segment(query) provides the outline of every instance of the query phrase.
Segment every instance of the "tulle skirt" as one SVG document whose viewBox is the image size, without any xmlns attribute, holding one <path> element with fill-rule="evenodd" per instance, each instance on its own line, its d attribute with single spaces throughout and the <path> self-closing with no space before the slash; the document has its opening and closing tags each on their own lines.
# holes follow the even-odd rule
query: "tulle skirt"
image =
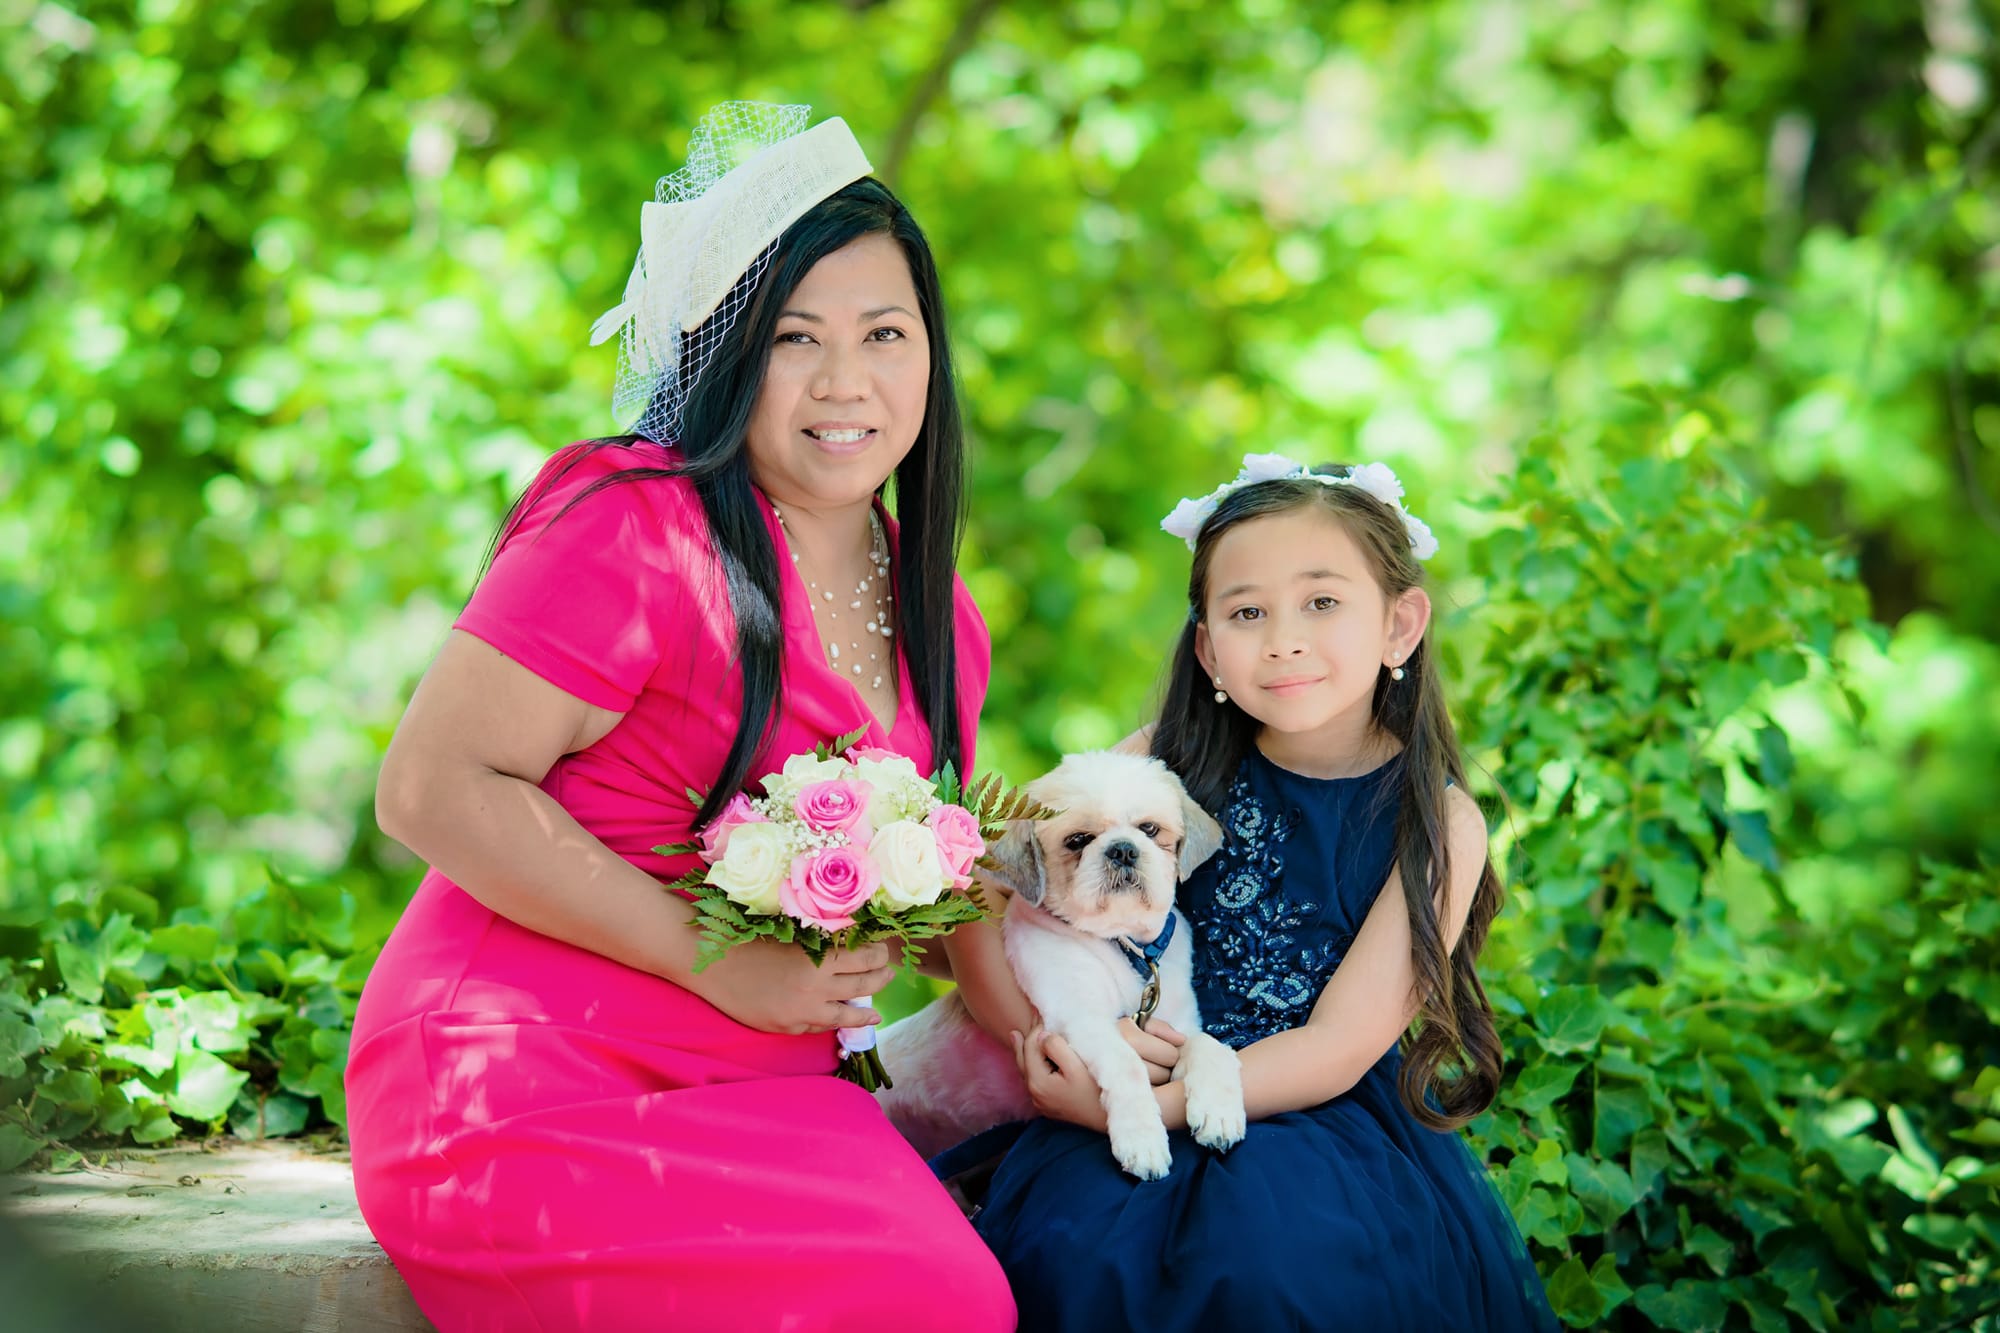
<svg viewBox="0 0 2000 1333">
<path fill-rule="evenodd" d="M 1171 1135 L 1173 1162 L 1167 1178 L 1142 1183 L 1120 1171 L 1102 1134 L 1053 1121 L 1033 1121 L 1001 1163 L 975 1224 L 1008 1273 L 1024 1330 L 1354 1330 L 1552 1330 L 1558 1327 L 1514 1223 L 1461 1137 L 1425 1129 L 1403 1108 L 1396 1090 L 1397 1055 L 1393 1052 L 1348 1093 L 1319 1107 L 1253 1122 L 1244 1140 L 1226 1153 L 1210 1152 L 1184 1132 Z"/>
</svg>

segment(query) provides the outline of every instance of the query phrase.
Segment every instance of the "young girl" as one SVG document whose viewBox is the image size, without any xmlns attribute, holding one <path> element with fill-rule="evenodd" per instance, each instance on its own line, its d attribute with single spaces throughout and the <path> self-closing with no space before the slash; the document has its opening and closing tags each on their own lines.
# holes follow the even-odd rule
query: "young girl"
<svg viewBox="0 0 2000 1333">
<path fill-rule="evenodd" d="M 1400 507 L 1401 485 L 1383 464 L 1313 473 L 1279 455 L 1258 456 L 1209 496 L 1184 502 L 1162 525 L 1193 548 L 1189 614 L 1150 746 L 1223 823 L 1226 845 L 1183 886 L 1204 1027 L 1240 1051 L 1250 1133 L 1226 1154 L 1200 1148 L 1186 1133 L 1181 1084 L 1154 1089 L 1172 1134 L 1172 1172 L 1145 1184 L 1121 1172 L 1108 1150 L 1097 1086 L 1061 1039 L 1016 1035 L 1024 1072 L 1041 1113 L 1001 1165 L 977 1225 L 1008 1271 L 1025 1329 L 1553 1329 L 1555 1322 L 1515 1227 L 1455 1129 L 1492 1101 L 1501 1068 L 1493 1015 L 1473 966 L 1500 900 L 1481 811 L 1463 789 L 1461 760 L 1425 635 L 1431 611 L 1418 564 L 1437 548 L 1428 528 Z"/>
</svg>

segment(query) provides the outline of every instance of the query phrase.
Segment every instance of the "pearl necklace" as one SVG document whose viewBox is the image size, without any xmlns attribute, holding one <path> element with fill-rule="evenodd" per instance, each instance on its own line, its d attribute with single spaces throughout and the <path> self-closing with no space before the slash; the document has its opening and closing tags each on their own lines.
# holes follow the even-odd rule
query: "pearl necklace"
<svg viewBox="0 0 2000 1333">
<path fill-rule="evenodd" d="M 851 614 L 862 611 L 864 600 L 871 602 L 869 618 L 859 631 L 867 639 L 866 662 L 876 664 L 870 688 L 880 688 L 883 683 L 878 649 L 886 647 L 893 634 L 891 622 L 890 564 L 885 531 L 871 506 L 869 516 L 871 532 L 870 573 L 859 581 L 848 604 Z M 852 638 L 848 644 L 847 664 L 855 677 L 864 676 L 862 641 Z M 810 597 L 829 603 L 836 601 L 834 592 L 820 589 L 801 567 L 800 574 Z M 831 638 L 824 644 L 830 666 L 838 673 L 842 665 L 842 646 Z M 773 504 L 773 510 L 790 543 L 790 533 L 782 511 Z M 828 620 L 838 620 L 838 610 L 827 609 Z M 850 614 L 850 623 L 861 624 L 861 616 Z M 797 566 L 799 554 L 793 550 L 791 560 Z M 815 613 L 819 609 L 817 601 L 812 603 Z"/>
</svg>

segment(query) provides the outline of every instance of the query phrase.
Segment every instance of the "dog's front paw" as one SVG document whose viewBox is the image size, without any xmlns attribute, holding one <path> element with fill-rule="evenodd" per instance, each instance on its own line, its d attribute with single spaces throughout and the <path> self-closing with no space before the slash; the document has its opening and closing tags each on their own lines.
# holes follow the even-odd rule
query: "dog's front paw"
<svg viewBox="0 0 2000 1333">
<path fill-rule="evenodd" d="M 1179 1073 L 1184 1075 L 1188 1127 L 1197 1143 L 1220 1152 L 1235 1146 L 1245 1136 L 1247 1125 L 1240 1071 L 1240 1060 L 1237 1053 L 1206 1034 L 1194 1034 L 1185 1046 Z"/>
<path fill-rule="evenodd" d="M 1220 1151 L 1227 1150 L 1240 1142 L 1246 1133 L 1247 1118 L 1241 1095 L 1240 1084 L 1219 1086 L 1214 1082 L 1203 1080 L 1188 1085 L 1186 1110 L 1189 1129 L 1196 1142 L 1207 1148 Z"/>
<path fill-rule="evenodd" d="M 1111 1146 L 1115 1159 L 1126 1172 L 1142 1180 L 1156 1180 L 1167 1176 L 1171 1165 L 1171 1152 L 1164 1126 L 1156 1124 L 1111 1134 Z"/>
</svg>

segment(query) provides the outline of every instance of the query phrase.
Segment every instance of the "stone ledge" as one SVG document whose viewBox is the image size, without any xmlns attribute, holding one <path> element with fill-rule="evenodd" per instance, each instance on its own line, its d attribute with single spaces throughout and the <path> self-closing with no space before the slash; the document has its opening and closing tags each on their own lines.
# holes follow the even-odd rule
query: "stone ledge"
<svg viewBox="0 0 2000 1333">
<path fill-rule="evenodd" d="M 26 1283 L 42 1295 L 43 1328 L 100 1327 L 99 1318 L 141 1318 L 130 1326 L 162 1331 L 234 1329 L 297 1333 L 415 1333 L 432 1329 L 359 1215 L 347 1160 L 280 1144 L 229 1144 L 212 1151 L 193 1148 L 121 1153 L 108 1168 L 0 1177 L 0 1212 L 20 1259 L 36 1258 L 9 1282 L 10 1297 Z"/>
</svg>

